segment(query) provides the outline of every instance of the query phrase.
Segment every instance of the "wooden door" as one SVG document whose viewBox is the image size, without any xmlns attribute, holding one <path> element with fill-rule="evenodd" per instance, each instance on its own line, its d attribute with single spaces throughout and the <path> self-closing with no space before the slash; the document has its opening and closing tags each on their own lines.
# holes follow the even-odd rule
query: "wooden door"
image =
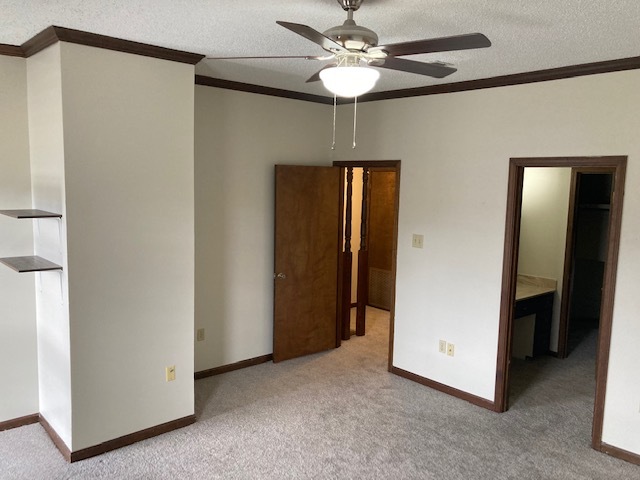
<svg viewBox="0 0 640 480">
<path fill-rule="evenodd" d="M 393 285 L 392 280 L 392 271 L 394 232 L 393 227 L 395 220 L 396 208 L 395 204 L 396 196 L 396 170 L 378 169 L 373 168 L 370 172 L 369 212 L 368 227 L 368 270 L 366 278 L 368 282 L 367 295 L 367 304 L 380 309 L 390 310 L 391 306 Z"/>
<path fill-rule="evenodd" d="M 338 298 L 338 252 L 342 250 L 342 180 L 341 169 L 336 167 L 292 166 L 276 165 L 274 302 L 274 334 L 273 357 L 276 362 L 330 349 L 339 345 Z"/>
</svg>

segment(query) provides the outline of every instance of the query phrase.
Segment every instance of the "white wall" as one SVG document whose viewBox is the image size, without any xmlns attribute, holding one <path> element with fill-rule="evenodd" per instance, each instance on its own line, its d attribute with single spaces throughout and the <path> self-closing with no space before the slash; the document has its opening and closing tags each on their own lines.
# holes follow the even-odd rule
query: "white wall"
<svg viewBox="0 0 640 480">
<path fill-rule="evenodd" d="M 603 437 L 604 442 L 640 454 L 640 385 L 634 380 L 639 357 L 640 327 L 637 322 L 640 255 L 639 120 L 640 102 L 640 71 L 629 71 L 543 83 L 425 97 L 360 104 L 357 150 L 350 149 L 351 106 L 340 107 L 338 150 L 330 153 L 331 107 L 196 86 L 196 326 L 207 328 L 207 340 L 196 346 L 196 371 L 271 353 L 273 233 L 273 164 L 278 163 L 325 164 L 334 159 L 402 159 L 394 366 L 493 401 L 495 374 L 508 164 L 509 156 L 541 156 L 629 155 Z M 73 164 L 80 170 L 67 176 L 71 194 L 78 203 L 68 212 L 70 248 L 69 272 L 82 271 L 81 260 L 103 268 L 108 281 L 89 280 L 128 305 L 135 303 L 115 280 L 127 284 L 126 270 L 137 280 L 130 295 L 154 295 L 139 288 L 142 273 L 122 269 L 123 259 L 138 260 L 124 252 L 111 267 L 108 256 L 119 248 L 153 249 L 152 257 L 169 244 L 159 241 L 157 216 L 147 237 L 132 220 L 136 212 L 149 213 L 146 195 L 175 199 L 179 211 L 186 197 L 167 182 L 168 172 L 176 173 L 177 183 L 193 193 L 178 170 L 189 166 L 179 161 L 174 172 L 170 161 L 150 143 L 141 142 L 162 157 L 155 163 L 139 149 L 149 170 L 169 192 L 148 185 L 140 195 L 141 209 L 123 213 L 121 222 L 107 207 L 110 198 L 132 194 L 125 172 L 110 172 L 117 181 L 100 184 L 99 165 L 110 160 L 140 179 L 140 169 L 90 147 L 104 146 L 111 154 L 116 148 L 91 131 L 87 139 L 66 137 Z M 101 407 L 106 406 L 91 389 L 98 389 L 105 380 L 122 394 L 139 372 L 136 355 L 148 353 L 156 376 L 140 378 L 143 387 L 181 400 L 183 383 L 176 397 L 163 380 L 169 335 L 146 315 L 130 316 L 131 322 L 121 321 L 120 309 L 106 319 L 103 307 L 113 308 L 115 303 L 94 298 L 74 300 L 72 283 L 72 313 L 85 322 L 73 335 L 74 373 L 88 382 L 89 392 L 73 386 L 83 415 L 88 415 L 88 403 L 80 400 L 85 393 Z M 141 97 L 148 121 L 178 129 L 187 120 L 179 102 L 190 108 L 189 98 L 182 98 L 182 73 L 159 67 L 164 61 L 138 59 L 117 72 L 146 79 L 147 90 L 169 89 L 177 98 L 166 103 L 138 85 L 130 100 Z M 86 105 L 138 114 L 94 94 L 114 87 L 102 79 L 102 64 L 93 64 L 81 47 L 63 47 L 74 67 L 64 70 L 82 102 L 65 112 L 65 119 L 84 133 L 82 122 L 93 124 L 101 117 Z M 79 241 L 83 228 L 94 241 L 106 230 L 124 234 L 99 243 L 93 259 Z M 182 335 L 193 337 L 193 329 L 167 320 L 159 323 L 177 335 L 179 355 L 189 355 Z M 177 229 L 177 237 L 187 230 L 166 201 L 158 210 L 171 209 L 164 227 Z M 79 434 L 78 448 L 103 436 L 92 425 Z M 440 337 L 456 344 L 456 356 L 452 358 L 437 353 Z M 111 365 L 122 366 L 125 360 L 136 367 L 122 378 L 107 371 Z M 120 351 L 123 361 L 112 354 L 118 336 L 135 338 Z M 119 131 L 116 144 L 139 145 L 131 132 Z M 186 268 L 171 279 L 186 297 Z M 411 233 L 425 234 L 425 249 L 411 249 Z M 167 113 L 176 108 L 176 120 L 151 118 L 152 113 Z M 161 417 L 163 408 L 157 403 L 143 420 Z M 32 85 L 29 67 L 29 103 L 41 92 Z M 142 139 L 152 136 L 171 152 L 171 146 L 143 128 Z M 117 130 L 112 114 L 106 115 L 106 128 Z M 76 100 L 72 89 L 64 90 L 72 107 Z M 168 75 L 168 86 L 151 71 Z M 133 245 L 125 235 L 127 228 L 133 228 Z M 87 359 L 96 369 L 92 384 Z M 95 210 L 105 215 L 104 229 L 96 215 Z M 33 104 L 46 114 L 46 101 Z M 186 150 L 184 137 L 178 133 L 177 142 Z M 90 345 L 97 350 L 96 360 L 89 356 Z M 34 128 L 46 122 L 30 118 Z M 137 391 L 122 398 L 135 401 Z M 157 261 L 161 275 L 170 275 Z M 176 359 L 180 378 L 182 356 Z M 132 131 L 140 125 L 124 122 Z M 151 100 L 161 102 L 158 112 Z"/>
<path fill-rule="evenodd" d="M 0 364 L 5 365 L 3 381 L 0 385 L 0 422 L 32 414 L 38 413 L 38 388 L 35 301 L 35 283 L 33 274 L 18 274 L 0 264 L 0 356 Z M 0 155 L 1 163 L 0 186 L 0 209 L 12 209 L 31 208 L 31 185 L 29 159 L 29 144 L 27 110 L 27 79 L 26 60 L 21 58 L 0 56 Z M 0 257 L 33 255 L 32 220 L 16 220 L 6 216 L 0 216 Z"/>
<path fill-rule="evenodd" d="M 559 330 L 560 306 L 562 294 L 564 263 L 571 175 L 571 168 L 536 168 L 525 168 L 523 187 L 522 214 L 519 247 L 518 273 L 557 280 L 557 288 L 554 300 L 550 345 L 551 351 L 557 351 Z"/>
<path fill-rule="evenodd" d="M 272 353 L 273 309 L 274 164 L 330 165 L 332 112 L 324 105 L 196 85 L 196 132 L 195 136 L 196 176 L 196 329 L 205 328 L 205 340 L 196 343 L 196 372 Z"/>
<path fill-rule="evenodd" d="M 361 104 L 358 126 L 359 143 L 356 152 L 349 148 L 348 114 L 340 112 L 344 133 L 338 140 L 338 155 L 345 159 L 402 159 L 400 199 L 396 321 L 393 365 L 492 401 L 494 394 L 509 157 L 554 156 L 629 155 L 622 229 L 603 438 L 606 443 L 640 454 L 640 384 L 634 380 L 640 359 L 640 325 L 636 319 L 640 306 L 637 292 L 640 281 L 640 116 L 640 71 L 629 71 L 534 84 Z M 452 358 L 437 353 L 440 337 L 456 344 L 456 355 Z M 411 233 L 425 234 L 425 248 L 421 250 L 411 248 Z"/>
<path fill-rule="evenodd" d="M 62 220 L 48 219 L 34 222 L 34 250 L 37 254 L 64 267 L 62 271 L 36 273 L 36 297 L 38 345 L 39 398 L 40 412 L 67 445 L 71 446 L 71 377 L 70 338 L 67 294 L 68 274 L 65 236 L 66 222 L 64 183 L 63 109 L 61 91 L 60 44 L 55 44 L 27 59 L 29 131 L 33 207 L 63 214 Z"/>
<path fill-rule="evenodd" d="M 66 200 L 73 419 L 73 451 L 194 413 L 193 367 L 194 303 L 194 179 L 193 157 L 194 113 L 194 68 L 190 65 L 61 42 L 62 58 Z M 165 382 L 165 367 L 176 365 L 176 381 Z"/>
</svg>

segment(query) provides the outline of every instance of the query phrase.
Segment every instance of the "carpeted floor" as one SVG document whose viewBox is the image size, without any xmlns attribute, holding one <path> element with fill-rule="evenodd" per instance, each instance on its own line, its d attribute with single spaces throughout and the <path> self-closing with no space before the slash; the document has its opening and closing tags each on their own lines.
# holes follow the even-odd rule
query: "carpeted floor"
<svg viewBox="0 0 640 480">
<path fill-rule="evenodd" d="M 310 478 L 401 479 L 640 479 L 639 467 L 597 452 L 589 448 L 594 386 L 594 337 L 581 344 L 566 361 L 549 357 L 516 363 L 513 367 L 511 409 L 505 414 L 496 414 L 386 372 L 387 356 L 388 314 L 372 309 L 368 317 L 368 331 L 366 337 L 354 337 L 336 350 L 277 364 L 269 363 L 195 382 L 197 424 L 74 464 L 66 463 L 38 424 L 0 432 L 0 478 L 34 480 L 73 479 L 302 479 Z"/>
</svg>

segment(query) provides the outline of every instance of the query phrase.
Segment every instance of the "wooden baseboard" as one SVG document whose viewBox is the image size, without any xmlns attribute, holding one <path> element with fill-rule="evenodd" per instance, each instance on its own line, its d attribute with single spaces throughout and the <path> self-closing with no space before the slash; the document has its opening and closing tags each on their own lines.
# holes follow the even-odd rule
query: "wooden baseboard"
<svg viewBox="0 0 640 480">
<path fill-rule="evenodd" d="M 273 354 L 269 354 L 241 361 L 235 363 L 197 372 L 195 372 L 194 377 L 196 380 L 229 372 L 268 362 L 273 360 Z"/>
<path fill-rule="evenodd" d="M 11 429 L 39 422 L 39 413 L 28 415 L 9 420 L 4 421 L 0 422 L 0 431 L 8 430 Z"/>
<path fill-rule="evenodd" d="M 620 448 L 609 445 L 605 443 L 601 443 L 599 450 L 604 453 L 616 458 L 638 465 L 640 465 L 640 455 L 636 454 Z"/>
<path fill-rule="evenodd" d="M 136 432 L 89 447 L 72 452 L 42 415 L 40 415 L 39 421 L 65 459 L 70 463 L 89 458 L 159 435 L 193 424 L 197 420 L 194 414 Z"/>
<path fill-rule="evenodd" d="M 185 417 L 161 424 L 111 440 L 102 443 L 98 445 L 71 452 L 70 462 L 73 462 L 85 459 L 98 455 L 150 438 L 190 425 L 196 421 L 195 415 L 190 415 Z"/>
<path fill-rule="evenodd" d="M 71 452 L 69 448 L 66 444 L 57 433 L 41 413 L 39 416 L 39 422 L 47 433 L 54 444 L 56 446 L 67 462 L 71 462 Z"/>
<path fill-rule="evenodd" d="M 391 367 L 390 372 L 407 379 L 434 389 L 469 402 L 473 404 L 492 411 L 495 411 L 495 406 L 494 402 L 488 400 L 468 393 L 440 383 L 418 375 L 396 367 Z"/>
</svg>

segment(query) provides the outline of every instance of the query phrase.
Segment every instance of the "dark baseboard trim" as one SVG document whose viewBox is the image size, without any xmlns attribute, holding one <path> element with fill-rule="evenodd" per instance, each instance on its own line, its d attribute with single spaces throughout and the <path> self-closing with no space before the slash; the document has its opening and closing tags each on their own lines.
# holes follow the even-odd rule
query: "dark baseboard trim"
<svg viewBox="0 0 640 480">
<path fill-rule="evenodd" d="M 114 439 L 107 441 L 97 445 L 72 452 L 42 415 L 40 415 L 39 420 L 41 424 L 67 462 L 71 463 L 89 458 L 95 456 L 156 436 L 193 424 L 196 420 L 195 415 L 191 415 L 155 426 Z"/>
<path fill-rule="evenodd" d="M 47 433 L 54 444 L 60 452 L 67 462 L 71 462 L 72 455 L 70 449 L 53 428 L 41 413 L 39 416 L 39 422 Z"/>
<path fill-rule="evenodd" d="M 601 443 L 599 450 L 604 453 L 616 458 L 638 465 L 640 465 L 640 455 L 633 453 L 623 449 L 609 445 L 605 443 Z"/>
<path fill-rule="evenodd" d="M 221 79 L 199 75 L 195 75 L 195 81 L 196 85 L 206 86 L 251 93 L 300 100 L 329 105 L 333 105 L 333 98 L 274 88 Z"/>
<path fill-rule="evenodd" d="M 264 355 L 241 361 L 235 363 L 197 372 L 195 372 L 194 377 L 195 380 L 217 375 L 265 363 L 273 360 L 273 355 L 271 354 Z"/>
<path fill-rule="evenodd" d="M 24 53 L 20 46 L 11 45 L 5 44 L 0 44 L 0 55 L 8 56 L 25 57 Z"/>
<path fill-rule="evenodd" d="M 196 54 L 112 37 L 56 26 L 50 26 L 27 41 L 19 47 L 13 47 L 7 51 L 14 51 L 13 55 L 29 57 L 41 51 L 54 43 L 61 41 L 116 51 L 195 65 L 204 58 L 204 55 Z M 15 48 L 20 51 L 21 55 L 15 54 Z M 0 48 L 0 54 L 4 53 L 4 49 Z"/>
<path fill-rule="evenodd" d="M 4 421 L 0 422 L 0 431 L 7 430 L 39 422 L 39 413 L 34 414 L 28 415 Z"/>
<path fill-rule="evenodd" d="M 97 445 L 72 452 L 69 461 L 73 462 L 86 459 L 95 456 L 153 437 L 193 424 L 196 420 L 195 415 L 190 415 L 185 417 L 168 422 L 123 436 L 112 440 L 107 441 Z"/>
<path fill-rule="evenodd" d="M 488 400 L 468 393 L 440 383 L 418 375 L 396 367 L 391 367 L 390 372 L 394 374 L 407 379 L 442 392 L 466 401 L 483 408 L 493 411 L 495 411 L 495 407 L 494 402 Z"/>
</svg>

